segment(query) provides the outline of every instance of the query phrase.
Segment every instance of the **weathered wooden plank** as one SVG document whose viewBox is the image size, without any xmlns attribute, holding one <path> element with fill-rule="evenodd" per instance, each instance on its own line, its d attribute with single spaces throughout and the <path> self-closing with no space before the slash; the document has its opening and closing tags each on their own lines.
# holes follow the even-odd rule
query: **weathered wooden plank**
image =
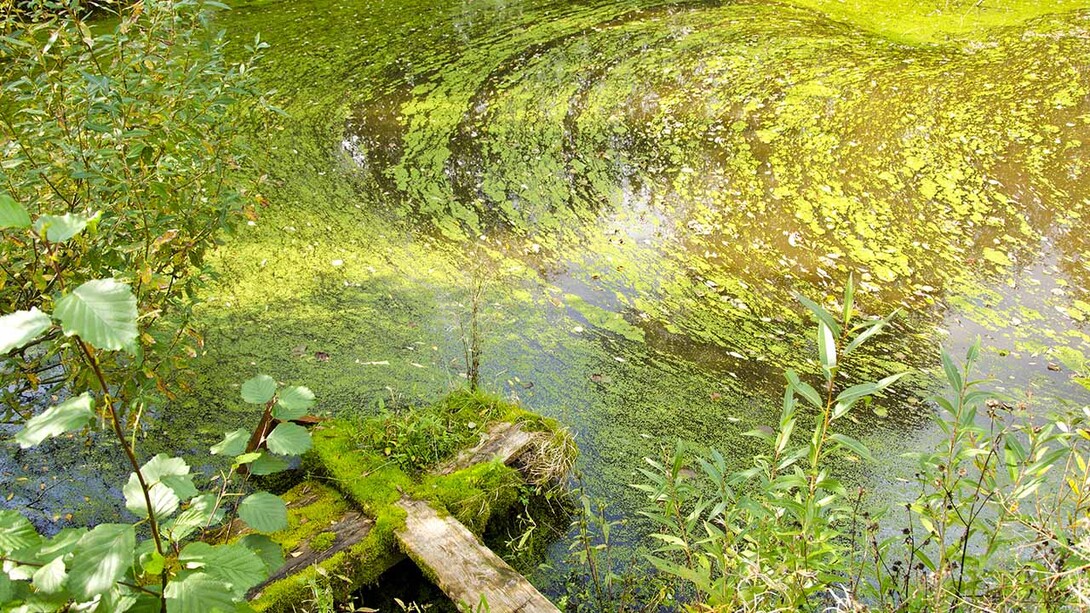
<svg viewBox="0 0 1090 613">
<path fill-rule="evenodd" d="M 322 562 L 335 554 L 360 542 L 366 537 L 374 525 L 374 521 L 357 511 L 351 510 L 344 515 L 325 532 L 331 532 L 335 536 L 332 545 L 325 549 L 316 551 L 311 548 L 309 540 L 303 542 L 286 556 L 285 564 L 265 581 L 251 589 L 247 596 L 249 600 L 256 599 L 267 585 L 290 576 L 309 566 Z"/>
<path fill-rule="evenodd" d="M 454 458 L 438 466 L 432 472 L 439 475 L 447 475 L 480 463 L 500 459 L 506 464 L 510 465 L 526 450 L 534 439 L 534 434 L 523 431 L 521 425 L 516 423 L 501 422 L 494 425 L 482 435 L 480 442 L 475 447 L 463 451 Z"/>
<path fill-rule="evenodd" d="M 405 498 L 397 504 L 407 512 L 405 527 L 397 532 L 397 537 L 403 549 L 453 602 L 475 608 L 484 600 L 490 613 L 559 613 L 558 609 L 542 595 L 520 574 L 484 545 L 463 525 L 452 517 L 442 517 L 426 502 Z"/>
</svg>

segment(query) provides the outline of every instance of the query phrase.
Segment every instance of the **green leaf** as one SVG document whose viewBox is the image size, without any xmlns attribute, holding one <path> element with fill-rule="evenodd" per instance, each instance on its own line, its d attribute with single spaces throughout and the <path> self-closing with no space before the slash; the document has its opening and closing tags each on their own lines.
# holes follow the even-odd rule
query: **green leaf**
<svg viewBox="0 0 1090 613">
<path fill-rule="evenodd" d="M 854 294 L 855 290 L 854 283 L 854 274 L 849 274 L 845 290 L 842 321 L 847 325 L 850 322 L 853 311 L 854 303 Z"/>
<path fill-rule="evenodd" d="M 822 365 L 825 369 L 830 371 L 837 366 L 836 344 L 833 329 L 823 321 L 818 321 L 818 339 L 819 357 Z"/>
<path fill-rule="evenodd" d="M 863 459 L 870 461 L 872 457 L 864 444 L 857 440 L 844 434 L 835 433 L 830 435 L 830 439 L 853 453 Z"/>
<path fill-rule="evenodd" d="M 244 401 L 253 404 L 264 404 L 271 400 L 275 394 L 276 390 L 276 384 L 274 380 L 267 375 L 259 375 L 246 381 L 241 388 L 241 394 Z"/>
<path fill-rule="evenodd" d="M 111 279 L 87 281 L 58 301 L 53 316 L 61 322 L 62 328 L 67 336 L 77 335 L 98 349 L 108 350 L 133 349 L 138 335 L 137 322 L 137 302 L 129 286 Z"/>
<path fill-rule="evenodd" d="M 87 425 L 94 417 L 92 396 L 86 392 L 78 396 L 67 400 L 58 405 L 51 407 L 42 413 L 30 419 L 25 426 L 15 437 L 20 446 L 25 449 L 39 444 L 44 440 L 65 433 L 81 429 Z"/>
<path fill-rule="evenodd" d="M 238 456 L 244 452 L 251 433 L 245 429 L 241 428 L 225 434 L 223 441 L 210 448 L 213 455 Z"/>
<path fill-rule="evenodd" d="M 834 419 L 840 417 L 850 409 L 859 399 L 879 393 L 883 391 L 909 373 L 901 372 L 884 378 L 877 382 L 872 382 L 864 383 L 852 386 L 842 391 L 836 398 L 837 405 L 833 415 Z"/>
<path fill-rule="evenodd" d="M 941 354 L 942 365 L 952 390 L 959 393 L 963 387 L 962 378 L 951 356 L 945 350 Z"/>
<path fill-rule="evenodd" d="M 229 613 L 235 611 L 234 597 L 233 593 L 224 582 L 207 573 L 194 573 L 176 579 L 168 584 L 164 593 L 167 604 L 167 609 L 172 613 L 213 613 L 218 612 Z"/>
<path fill-rule="evenodd" d="M 266 535 L 256 534 L 248 534 L 241 538 L 238 542 L 255 553 L 265 566 L 267 575 L 270 575 L 281 568 L 285 562 L 285 558 L 281 546 Z"/>
<path fill-rule="evenodd" d="M 140 566 L 143 572 L 152 575 L 161 575 L 165 567 L 166 560 L 163 556 L 153 549 L 140 555 L 139 560 Z"/>
<path fill-rule="evenodd" d="M 840 335 L 840 327 L 833 316 L 829 312 L 819 305 L 805 296 L 799 294 L 795 296 L 817 319 L 819 323 L 823 323 L 831 329 L 835 335 Z"/>
<path fill-rule="evenodd" d="M 160 481 L 164 476 L 184 476 L 189 474 L 190 468 L 183 459 L 175 457 L 171 457 L 161 452 L 149 460 L 141 467 L 141 473 L 149 483 Z"/>
<path fill-rule="evenodd" d="M 22 310 L 0 317 L 0 355 L 6 354 L 11 351 L 22 347 L 36 338 L 53 324 L 48 315 L 35 308 L 28 310 Z"/>
<path fill-rule="evenodd" d="M 273 411 L 273 417 L 283 421 L 290 421 L 303 416 L 314 405 L 315 399 L 313 392 L 306 387 L 298 386 L 292 386 L 284 389 L 280 392 L 277 403 Z"/>
<path fill-rule="evenodd" d="M 51 215 L 41 215 L 34 223 L 34 229 L 40 235 L 44 234 L 45 238 L 50 242 L 55 243 L 63 242 L 77 235 L 85 229 L 89 223 L 98 217 L 97 213 L 93 216 L 88 216 L 69 213 L 61 216 Z"/>
<path fill-rule="evenodd" d="M 68 587 L 74 595 L 81 599 L 91 599 L 110 590 L 133 564 L 133 551 L 136 544 L 134 526 L 129 524 L 100 524 L 83 536 L 77 545 L 70 564 Z"/>
<path fill-rule="evenodd" d="M 61 590 L 67 577 L 63 556 L 59 556 L 52 561 L 39 568 L 34 574 L 32 581 L 36 589 L 47 594 L 52 594 Z"/>
<path fill-rule="evenodd" d="M 888 318 L 874 321 L 867 328 L 853 338 L 848 344 L 843 352 L 846 356 L 872 337 L 881 332 L 888 324 Z"/>
<path fill-rule="evenodd" d="M 3 573 L 0 573 L 0 603 L 7 603 L 15 599 L 15 586 L 7 574 Z"/>
<path fill-rule="evenodd" d="M 182 459 L 170 457 L 165 454 L 158 454 L 141 467 L 141 472 L 148 487 L 148 492 L 155 515 L 162 518 L 173 514 L 178 508 L 181 501 L 198 494 L 189 474 L 190 468 Z M 147 505 L 136 473 L 131 473 L 128 481 L 123 488 L 127 510 L 142 518 L 148 517 Z"/>
<path fill-rule="evenodd" d="M 203 494 L 192 499 L 188 507 L 179 513 L 178 517 L 164 526 L 164 531 L 175 541 L 179 541 L 187 537 L 197 530 L 209 526 L 218 524 L 224 517 L 224 510 L 217 505 L 217 497 L 212 494 Z"/>
<path fill-rule="evenodd" d="M 38 545 L 42 539 L 30 522 L 18 512 L 9 510 L 0 510 L 0 554 L 6 555 Z"/>
<path fill-rule="evenodd" d="M 301 455 L 311 448 L 311 438 L 309 433 L 304 427 L 288 422 L 282 422 L 267 436 L 266 441 L 269 450 L 279 455 Z"/>
<path fill-rule="evenodd" d="M 8 194 L 0 194 L 0 229 L 14 228 L 23 229 L 31 226 L 31 220 L 27 211 L 22 205 L 18 203 Z"/>
<path fill-rule="evenodd" d="M 280 456 L 267 452 L 263 452 L 257 459 L 253 460 L 250 466 L 250 474 L 257 476 L 265 476 L 286 470 L 290 465 L 286 459 Z"/>
<path fill-rule="evenodd" d="M 238 516 L 256 532 L 270 533 L 285 529 L 287 525 L 287 509 L 285 503 L 278 496 L 265 492 L 257 492 L 244 499 L 238 508 Z"/>
<path fill-rule="evenodd" d="M 152 507 L 157 517 L 165 517 L 173 515 L 181 501 L 177 494 L 167 486 L 161 483 L 149 483 L 147 491 L 148 496 L 152 502 Z M 129 509 L 132 514 L 138 517 L 147 518 L 147 503 L 144 499 L 144 492 L 136 478 L 136 472 L 131 472 L 121 491 L 125 498 L 125 508 Z"/>
<path fill-rule="evenodd" d="M 159 482 L 169 488 L 183 501 L 197 495 L 198 491 L 192 481 L 192 475 L 164 475 Z"/>
<path fill-rule="evenodd" d="M 785 374 L 791 388 L 801 395 L 813 406 L 820 409 L 824 404 L 818 392 L 810 385 L 800 380 L 796 372 L 792 369 L 788 369 Z"/>
<path fill-rule="evenodd" d="M 264 580 L 267 576 L 265 564 L 253 551 L 240 544 L 211 545 L 200 542 L 195 542 L 185 546 L 178 559 L 189 569 L 201 569 L 211 576 L 224 582 L 234 593 L 235 598 L 241 599 L 249 589 Z"/>
<path fill-rule="evenodd" d="M 73 550 L 82 536 L 87 533 L 87 528 L 65 528 L 50 539 L 37 550 L 36 561 L 42 563 L 50 561 L 58 557 L 65 556 Z"/>
</svg>

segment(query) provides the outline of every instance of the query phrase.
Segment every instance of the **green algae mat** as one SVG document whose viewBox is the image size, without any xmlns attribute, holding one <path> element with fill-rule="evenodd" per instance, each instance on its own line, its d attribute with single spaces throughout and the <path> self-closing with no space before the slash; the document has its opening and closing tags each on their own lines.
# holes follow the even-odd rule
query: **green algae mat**
<svg viewBox="0 0 1090 613">
<path fill-rule="evenodd" d="M 895 326 L 843 369 L 862 379 L 913 368 L 914 374 L 847 426 L 882 459 L 881 466 L 844 465 L 847 476 L 889 498 L 901 453 L 934 441 L 927 398 L 942 345 L 957 353 L 979 336 L 989 351 L 983 375 L 1042 415 L 1060 398 L 1080 399 L 1056 357 L 1060 348 L 1088 349 L 1090 259 L 1090 1 L 826 0 L 711 2 L 607 1 L 256 0 L 217 18 L 241 42 L 259 34 L 272 45 L 261 75 L 277 91 L 286 116 L 261 135 L 268 204 L 217 255 L 218 282 L 198 315 L 207 340 L 191 393 L 162 411 L 161 427 L 185 432 L 172 445 L 197 450 L 255 417 L 232 399 L 236 382 L 257 371 L 316 390 L 321 411 L 348 419 L 435 399 L 464 380 L 463 338 L 478 289 L 484 385 L 574 429 L 586 489 L 611 501 L 618 516 L 633 518 L 642 501 L 629 487 L 637 464 L 680 438 L 745 459 L 754 447 L 740 433 L 774 422 L 786 367 L 816 373 L 812 327 L 794 294 L 831 303 L 854 274 L 860 307 L 873 315 L 904 309 Z M 42 522 L 62 521 L 65 513 L 107 517 L 111 509 L 83 503 L 103 462 L 78 458 L 68 472 L 87 478 L 55 487 Z M 27 501 L 51 478 L 25 458 L 18 462 Z M 530 579 L 547 591 L 560 585 L 544 570 Z M 562 566 L 566 542 L 551 548 L 552 566 Z M 642 527 L 635 520 L 624 536 L 638 543 Z"/>
</svg>

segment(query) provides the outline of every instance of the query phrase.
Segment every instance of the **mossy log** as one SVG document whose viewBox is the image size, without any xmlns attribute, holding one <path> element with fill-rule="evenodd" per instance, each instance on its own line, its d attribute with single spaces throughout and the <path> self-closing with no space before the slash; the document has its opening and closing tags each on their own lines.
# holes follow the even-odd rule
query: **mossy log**
<svg viewBox="0 0 1090 613">
<path fill-rule="evenodd" d="M 322 481 L 308 480 L 284 494 L 289 510 L 289 529 L 273 537 L 285 550 L 287 561 L 271 578 L 248 594 L 257 611 L 286 612 L 310 596 L 312 582 L 332 587 L 335 597 L 343 599 L 360 586 L 374 581 L 408 553 L 452 600 L 476 607 L 484 597 L 491 611 L 557 611 L 528 582 L 478 540 L 491 518 L 513 509 L 525 478 L 512 465 L 523 469 L 523 461 L 544 443 L 567 435 L 537 417 L 519 410 L 506 412 L 507 419 L 518 414 L 518 420 L 496 422 L 484 429 L 477 444 L 416 478 L 390 465 L 389 459 L 358 447 L 358 433 L 346 424 L 327 422 L 317 428 L 307 469 L 325 477 Z M 415 535 L 415 527 L 426 527 L 444 537 L 445 546 L 426 535 Z M 455 559 L 441 560 L 441 551 L 448 551 Z"/>
<path fill-rule="evenodd" d="M 494 425 L 483 434 L 480 441 L 475 447 L 465 450 L 452 459 L 440 465 L 431 472 L 436 475 L 448 475 L 478 464 L 498 460 L 507 465 L 512 465 L 529 447 L 539 433 L 524 432 L 520 423 L 501 422 Z"/>
<path fill-rule="evenodd" d="M 349 510 L 326 530 L 303 541 L 289 554 L 283 566 L 262 583 L 252 588 L 246 597 L 253 599 L 260 595 L 266 586 L 286 578 L 308 567 L 321 563 L 334 555 L 359 543 L 369 534 L 375 524 L 374 520 L 355 510 Z M 332 535 L 332 542 L 322 543 L 327 540 L 326 535 Z"/>
</svg>

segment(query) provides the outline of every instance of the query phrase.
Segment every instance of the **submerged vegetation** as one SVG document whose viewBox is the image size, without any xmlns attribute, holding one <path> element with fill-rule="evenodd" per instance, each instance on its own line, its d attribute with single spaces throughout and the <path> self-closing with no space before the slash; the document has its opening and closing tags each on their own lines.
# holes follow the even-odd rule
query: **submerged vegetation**
<svg viewBox="0 0 1090 613">
<path fill-rule="evenodd" d="M 790 0 L 288 1 L 149 0 L 100 6 L 90 21 L 75 2 L 17 2 L 0 11 L 0 409 L 6 422 L 0 526 L 0 609 L 177 610 L 334 610 L 396 562 L 401 497 L 421 498 L 484 537 L 565 610 L 1084 610 L 1090 607 L 1087 470 L 1090 289 L 1087 210 L 1090 197 L 1090 3 L 1085 0 Z M 541 434 L 518 469 L 489 461 L 443 475 L 434 471 L 499 421 Z M 331 556 L 288 578 L 263 583 L 299 545 Z M 375 522 L 363 540 L 343 547 L 331 522 L 357 511 Z M 552 490 L 574 469 L 574 493 Z"/>
</svg>

